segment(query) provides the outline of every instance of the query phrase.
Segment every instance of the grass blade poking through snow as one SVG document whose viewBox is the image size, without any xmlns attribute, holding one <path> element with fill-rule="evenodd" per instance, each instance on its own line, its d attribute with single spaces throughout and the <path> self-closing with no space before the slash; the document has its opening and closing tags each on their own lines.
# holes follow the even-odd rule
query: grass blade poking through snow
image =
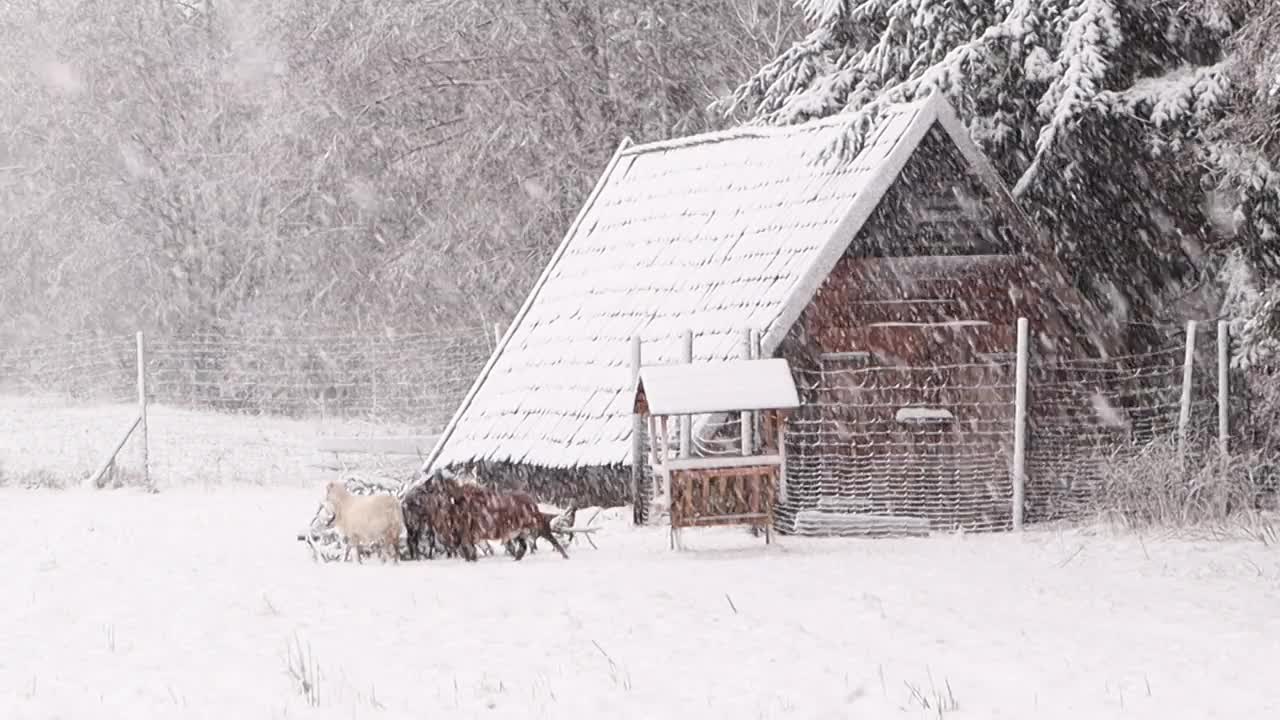
<svg viewBox="0 0 1280 720">
<path fill-rule="evenodd" d="M 295 636 L 295 644 L 288 649 L 286 659 L 287 671 L 297 686 L 299 692 L 311 707 L 318 707 L 320 703 L 320 669 L 308 645 L 304 652 L 300 639 Z"/>
</svg>

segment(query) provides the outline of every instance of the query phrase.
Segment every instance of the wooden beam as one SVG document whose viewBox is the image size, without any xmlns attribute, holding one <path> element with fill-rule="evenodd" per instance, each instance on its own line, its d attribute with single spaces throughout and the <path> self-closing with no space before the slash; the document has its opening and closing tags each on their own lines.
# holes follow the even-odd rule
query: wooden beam
<svg viewBox="0 0 1280 720">
<path fill-rule="evenodd" d="M 418 456 L 424 455 L 432 449 L 438 439 L 438 435 L 423 435 L 421 436 L 394 436 L 372 437 L 350 436 L 320 436 L 317 440 L 317 448 L 320 452 L 335 453 L 351 453 Z"/>
<path fill-rule="evenodd" d="M 669 460 L 664 464 L 662 469 L 666 471 L 702 469 L 735 468 L 757 466 L 772 466 L 782 464 L 782 458 L 779 454 L 772 455 L 704 457 L 699 457 L 684 459 L 674 458 Z"/>
<path fill-rule="evenodd" d="M 710 526 L 726 524 L 739 524 L 744 521 L 757 520 L 771 520 L 769 513 L 744 513 L 742 514 L 720 515 L 707 515 L 697 516 L 683 520 L 682 525 L 686 527 L 703 526 Z"/>
<path fill-rule="evenodd" d="M 97 469 L 90 478 L 89 483 L 89 487 L 97 487 L 107 471 L 114 463 L 118 454 L 134 431 L 140 425 L 143 420 L 142 416 L 138 415 L 129 427 L 121 437 L 110 454 Z"/>
<path fill-rule="evenodd" d="M 929 208 L 925 207 L 914 211 L 911 218 L 913 226 L 920 226 L 944 224 L 982 223 L 986 221 L 982 214 L 969 209 L 959 207 L 941 208 Z"/>
<path fill-rule="evenodd" d="M 838 352 L 820 353 L 818 357 L 820 361 L 856 361 L 871 364 L 874 359 L 872 354 L 868 351 L 848 351 L 844 352 Z"/>
</svg>

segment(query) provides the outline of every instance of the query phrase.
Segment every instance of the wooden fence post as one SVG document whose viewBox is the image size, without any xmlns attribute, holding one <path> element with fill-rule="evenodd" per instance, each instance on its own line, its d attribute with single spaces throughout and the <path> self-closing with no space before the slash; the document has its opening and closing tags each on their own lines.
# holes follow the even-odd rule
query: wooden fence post
<svg viewBox="0 0 1280 720">
<path fill-rule="evenodd" d="M 693 415 L 685 415 L 680 417 L 680 443 L 679 450 L 681 458 L 690 458 L 692 449 L 692 429 Z M 690 365 L 693 361 L 693 335 L 692 330 L 686 330 L 683 335 L 681 359 L 683 363 Z"/>
<path fill-rule="evenodd" d="M 367 346 L 368 359 L 364 366 L 370 369 L 370 409 L 371 413 L 374 417 L 378 417 L 378 407 L 379 369 L 383 364 L 378 356 L 377 344 L 377 340 L 370 340 Z"/>
<path fill-rule="evenodd" d="M 142 470 L 144 486 L 150 490 L 154 490 L 149 471 L 149 450 L 148 407 L 146 389 L 146 360 L 144 336 L 140 330 L 136 335 L 137 391 L 137 397 L 139 417 L 138 428 L 141 434 Z"/>
<path fill-rule="evenodd" d="M 754 413 L 743 410 L 741 414 L 741 455 L 746 456 L 753 454 L 754 436 Z M 742 346 L 741 351 L 743 359 L 748 360 L 752 359 L 753 339 L 753 331 L 749 328 L 743 330 Z"/>
<path fill-rule="evenodd" d="M 1012 523 L 1014 531 L 1021 531 L 1024 523 L 1025 504 L 1028 398 L 1029 332 L 1029 320 L 1021 316 L 1017 321 L 1017 333 L 1015 381 L 1014 455 L 1013 460 L 1012 495 Z"/>
<path fill-rule="evenodd" d="M 1227 321 L 1223 320 L 1218 322 L 1217 332 L 1218 340 L 1218 434 L 1219 450 L 1225 463 L 1230 451 L 1230 432 L 1229 421 L 1230 399 L 1230 380 L 1229 373 L 1230 351 L 1230 336 L 1229 325 Z"/>
<path fill-rule="evenodd" d="M 1193 320 L 1187 322 L 1183 372 L 1178 425 L 1177 447 L 1180 467 L 1185 470 L 1187 437 L 1191 415 L 1195 345 L 1196 340 L 1197 322 Z"/>
<path fill-rule="evenodd" d="M 631 491 L 633 503 L 633 524 L 644 525 L 647 513 L 647 502 L 643 495 L 643 474 L 645 465 L 644 450 L 644 423 L 642 414 L 633 413 L 632 443 Z M 630 357 L 632 384 L 632 389 L 634 393 L 639 378 L 642 361 L 642 343 L 640 335 L 632 337 Z"/>
</svg>

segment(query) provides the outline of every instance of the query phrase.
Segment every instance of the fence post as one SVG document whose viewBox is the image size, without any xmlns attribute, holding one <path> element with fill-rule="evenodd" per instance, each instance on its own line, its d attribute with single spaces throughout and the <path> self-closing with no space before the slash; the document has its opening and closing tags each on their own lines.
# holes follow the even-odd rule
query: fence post
<svg viewBox="0 0 1280 720">
<path fill-rule="evenodd" d="M 1196 340 L 1197 322 L 1193 320 L 1187 322 L 1186 331 L 1186 339 L 1178 427 L 1177 447 L 1180 467 L 1185 470 L 1187 436 L 1191 413 L 1195 344 Z"/>
<path fill-rule="evenodd" d="M 1012 523 L 1014 531 L 1021 531 L 1024 523 L 1025 502 L 1028 399 L 1029 323 L 1027 318 L 1019 317 L 1016 324 L 1017 332 L 1015 383 L 1014 449 L 1012 487 Z"/>
<path fill-rule="evenodd" d="M 500 328 L 500 323 L 496 322 L 493 325 L 493 330 L 494 348 L 496 349 L 501 343 L 502 334 Z"/>
<path fill-rule="evenodd" d="M 754 442 L 754 413 L 745 410 L 740 412 L 741 434 L 741 455 L 746 456 L 752 455 Z M 751 360 L 754 343 L 753 332 L 749 327 L 743 330 L 741 353 L 743 360 Z"/>
<path fill-rule="evenodd" d="M 1229 372 L 1230 350 L 1230 335 L 1228 321 L 1220 320 L 1217 327 L 1218 351 L 1218 435 L 1219 449 L 1224 463 L 1230 452 L 1229 440 L 1230 434 L 1229 420 L 1230 400 L 1230 383 Z"/>
<path fill-rule="evenodd" d="M 376 339 L 370 339 L 366 344 L 367 360 L 364 365 L 369 369 L 370 393 L 370 403 L 368 415 L 372 417 L 378 417 L 378 392 L 379 382 L 378 377 L 379 369 L 382 365 L 378 358 L 377 343 Z"/>
<path fill-rule="evenodd" d="M 154 490 L 149 473 L 149 440 L 146 383 L 145 345 L 143 332 L 137 331 L 136 336 L 137 391 L 138 411 L 139 415 L 138 428 L 140 433 L 142 456 L 142 471 L 144 486 L 150 490 Z"/>
<path fill-rule="evenodd" d="M 632 444 L 631 490 L 633 505 L 633 524 L 643 526 L 647 513 L 647 503 L 643 496 L 643 470 L 645 465 L 644 452 L 644 423 L 642 414 L 633 413 Z M 634 391 L 638 382 L 642 360 L 642 339 L 637 335 L 632 338 L 630 357 L 632 384 L 632 391 Z"/>
<path fill-rule="evenodd" d="M 692 443 L 692 415 L 685 415 L 680 417 L 680 458 L 687 458 L 691 457 Z M 691 364 L 693 360 L 693 335 L 692 330 L 685 330 L 682 339 L 682 363 Z"/>
</svg>

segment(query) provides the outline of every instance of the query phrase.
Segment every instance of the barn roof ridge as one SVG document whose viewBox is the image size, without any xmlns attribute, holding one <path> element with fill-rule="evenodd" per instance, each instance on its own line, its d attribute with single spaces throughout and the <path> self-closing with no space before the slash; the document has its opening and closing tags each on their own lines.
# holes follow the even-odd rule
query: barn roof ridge
<svg viewBox="0 0 1280 720">
<path fill-rule="evenodd" d="M 634 155 L 678 149 L 699 145 L 750 139 L 769 139 L 810 133 L 820 130 L 835 127 L 850 128 L 854 117 L 852 113 L 842 112 L 833 115 L 785 125 L 744 125 L 713 131 L 631 145 L 623 151 L 623 155 Z M 932 94 L 922 98 L 906 102 L 889 104 L 886 108 L 898 111 L 914 108 L 923 108 L 928 104 L 936 101 L 937 96 Z"/>
<path fill-rule="evenodd" d="M 620 144 L 498 345 L 423 464 L 423 469 L 478 460 L 528 462 L 550 468 L 627 463 L 631 453 L 629 338 L 637 334 L 646 338 L 644 365 L 675 361 L 679 336 L 687 329 L 696 335 L 695 361 L 737 357 L 744 326 L 760 330 L 762 356 L 772 355 L 933 126 L 939 126 L 1001 202 L 1016 203 L 940 92 L 913 102 L 884 106 L 856 156 L 836 163 L 811 164 L 808 160 L 830 147 L 849 120 L 838 116 L 793 126 L 740 128 L 635 146 L 627 139 Z M 753 153 L 727 152 L 722 142 L 754 140 Z M 1012 221 L 1035 231 L 1020 210 Z M 696 431 L 705 430 L 713 418 L 701 417 Z"/>
</svg>

